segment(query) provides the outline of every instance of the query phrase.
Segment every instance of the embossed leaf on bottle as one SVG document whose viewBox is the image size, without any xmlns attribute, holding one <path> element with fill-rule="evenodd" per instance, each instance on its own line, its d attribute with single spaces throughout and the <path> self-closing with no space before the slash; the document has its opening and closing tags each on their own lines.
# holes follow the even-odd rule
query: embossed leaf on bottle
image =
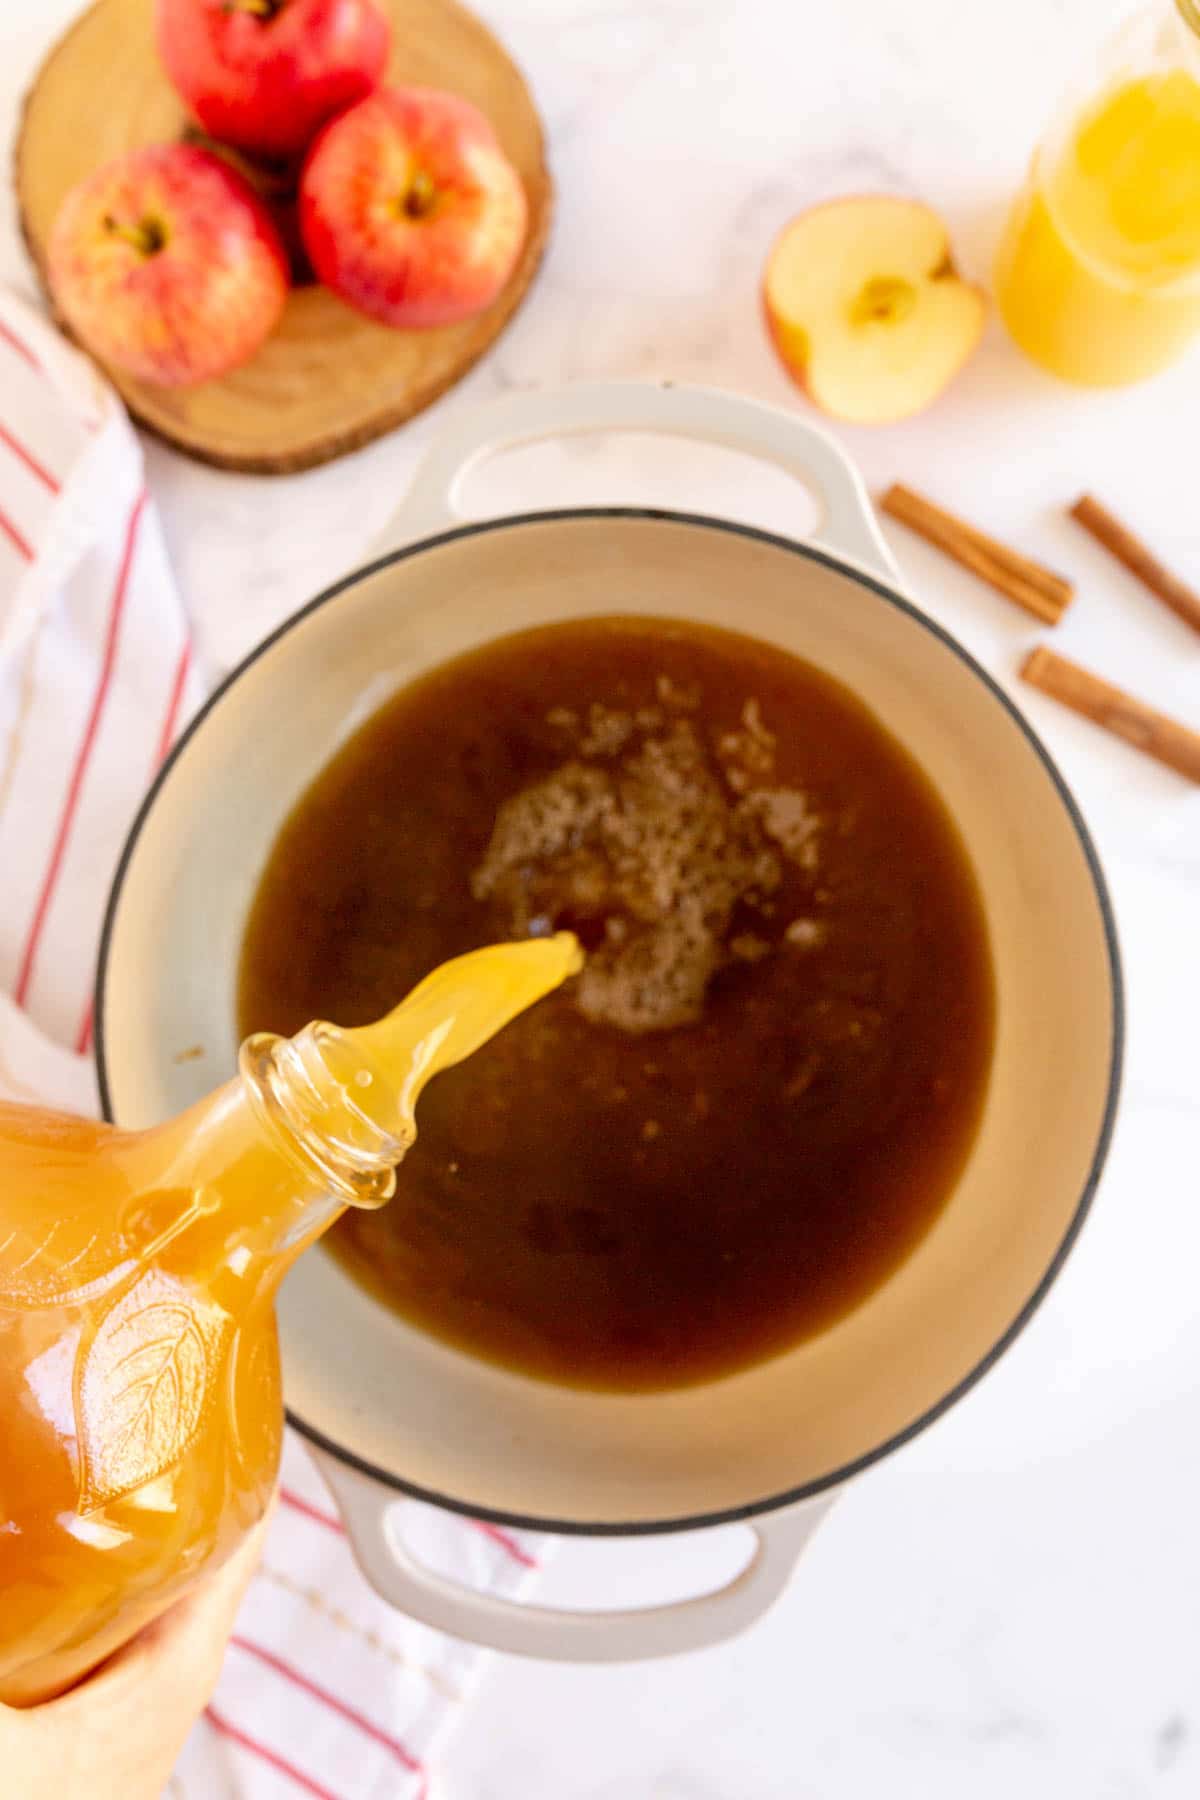
<svg viewBox="0 0 1200 1800">
<path fill-rule="evenodd" d="M 134 1266 L 132 1253 L 122 1254 L 125 1246 L 111 1234 L 106 1238 L 99 1227 L 92 1229 L 85 1217 L 55 1217 L 31 1227 L 13 1226 L 0 1232 L 0 1305 L 18 1309 L 87 1301 L 131 1272 Z"/>
<path fill-rule="evenodd" d="M 191 1189 L 164 1186 L 139 1199 L 135 1208 L 102 1187 L 84 1201 L 55 1175 L 38 1172 L 36 1189 L 26 1193 L 5 1188 L 0 1226 L 0 1305 L 18 1310 L 51 1306 L 89 1303 L 129 1279 L 138 1264 L 172 1239 L 191 1217 L 195 1202 Z"/>
<path fill-rule="evenodd" d="M 232 1327 L 229 1316 L 212 1302 L 198 1297 L 176 1278 L 152 1267 L 117 1302 L 81 1351 L 83 1366 L 77 1385 L 77 1415 L 80 1457 L 80 1513 L 111 1503 L 161 1475 L 179 1459 L 198 1432 L 212 1398 Z"/>
</svg>

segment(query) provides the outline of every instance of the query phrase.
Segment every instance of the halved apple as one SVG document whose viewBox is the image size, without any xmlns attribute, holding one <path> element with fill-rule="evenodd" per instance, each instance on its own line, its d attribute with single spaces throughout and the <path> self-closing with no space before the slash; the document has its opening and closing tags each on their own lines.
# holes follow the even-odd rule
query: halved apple
<svg viewBox="0 0 1200 1800">
<path fill-rule="evenodd" d="M 779 235 L 767 259 L 762 290 L 771 337 L 788 371 L 822 411 L 850 423 L 889 423 L 920 412 L 940 394 L 979 343 L 987 307 L 982 291 L 958 278 L 945 225 L 935 212 L 919 202 L 886 196 L 856 196 L 819 205 L 793 219 Z"/>
</svg>

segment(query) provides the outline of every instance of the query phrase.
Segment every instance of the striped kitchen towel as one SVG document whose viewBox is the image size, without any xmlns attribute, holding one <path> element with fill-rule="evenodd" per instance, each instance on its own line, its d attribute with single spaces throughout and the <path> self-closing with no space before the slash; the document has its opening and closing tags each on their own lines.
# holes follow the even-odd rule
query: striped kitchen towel
<svg viewBox="0 0 1200 1800">
<path fill-rule="evenodd" d="M 94 1112 L 90 996 L 103 904 L 121 844 L 144 788 L 202 693 L 202 684 L 144 472 L 139 442 L 113 391 L 40 315 L 0 289 L 0 1095 Z M 305 1793 L 326 1800 L 417 1800 L 428 1793 L 429 1757 L 479 1669 L 479 1653 L 411 1621 L 380 1601 L 359 1574 L 328 1494 L 299 1438 L 287 1434 L 279 1505 L 259 1572 L 247 1595 L 213 1704 L 190 1738 L 169 1790 L 177 1800 L 282 1800 Z M 400 1528 L 416 1554 L 442 1572 L 497 1593 L 514 1594 L 531 1578 L 544 1543 L 405 1501 Z"/>
<path fill-rule="evenodd" d="M 56 1097 L 90 1112 L 97 1104 L 90 1061 L 90 992 L 104 891 L 123 829 L 199 689 L 187 624 L 175 594 L 161 534 L 146 493 L 139 444 L 117 400 L 86 360 L 72 352 L 32 313 L 6 295 L 0 298 L 0 871 L 0 1085 L 14 1097 L 51 1086 Z"/>
</svg>

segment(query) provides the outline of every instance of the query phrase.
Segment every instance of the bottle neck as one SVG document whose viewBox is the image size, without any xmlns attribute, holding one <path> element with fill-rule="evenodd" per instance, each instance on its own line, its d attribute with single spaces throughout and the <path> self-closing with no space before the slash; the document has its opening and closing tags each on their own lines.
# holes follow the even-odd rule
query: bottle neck
<svg viewBox="0 0 1200 1800">
<path fill-rule="evenodd" d="M 338 1203 L 375 1209 L 395 1191 L 395 1170 L 416 1137 L 412 1121 L 400 1111 L 394 1093 L 371 1059 L 338 1028 L 318 1021 L 289 1039 L 261 1033 L 248 1038 L 240 1050 L 239 1065 L 243 1088 L 258 1118 L 287 1154 L 310 1176 L 322 1180 Z"/>
<path fill-rule="evenodd" d="M 129 1139 L 127 1177 L 136 1202 L 125 1223 L 142 1256 L 190 1278 L 202 1278 L 235 1310 L 248 1304 L 250 1294 L 269 1297 L 297 1256 L 330 1226 L 347 1205 L 376 1208 L 393 1193 L 396 1167 L 415 1135 L 367 1056 L 334 1027 L 315 1024 L 289 1040 L 260 1034 L 247 1040 L 240 1054 L 240 1076 L 170 1123 Z"/>
<path fill-rule="evenodd" d="M 211 1273 L 224 1270 L 270 1291 L 299 1252 L 333 1222 L 343 1207 L 378 1208 L 395 1190 L 395 1170 L 416 1137 L 415 1104 L 430 1077 L 470 1055 L 519 1013 L 580 968 L 578 943 L 567 933 L 468 953 L 432 972 L 392 1013 L 371 1025 L 344 1029 L 318 1021 L 288 1039 L 260 1033 L 248 1039 L 240 1052 L 240 1076 L 181 1117 L 131 1143 L 131 1192 L 146 1197 L 155 1192 L 169 1214 L 166 1235 L 154 1233 L 151 1252 L 183 1256 L 173 1245 L 186 1234 L 188 1254 Z"/>
<path fill-rule="evenodd" d="M 239 1058 L 243 1086 L 259 1117 L 293 1156 L 317 1173 L 342 1203 L 373 1209 L 394 1192 L 396 1168 L 416 1138 L 415 1103 L 430 1077 L 471 1055 L 520 1013 L 580 969 L 582 958 L 576 938 L 564 931 L 551 938 L 505 944 L 468 953 L 436 968 L 395 1009 L 373 1024 L 346 1029 L 321 1022 L 308 1025 L 290 1040 L 262 1034 L 247 1039 Z"/>
</svg>

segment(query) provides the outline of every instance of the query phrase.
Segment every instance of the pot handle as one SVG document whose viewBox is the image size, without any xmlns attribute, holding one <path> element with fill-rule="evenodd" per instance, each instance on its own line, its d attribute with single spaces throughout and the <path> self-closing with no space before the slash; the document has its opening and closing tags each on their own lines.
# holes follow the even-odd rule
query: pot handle
<svg viewBox="0 0 1200 1800">
<path fill-rule="evenodd" d="M 809 487 L 821 509 L 821 521 L 811 540 L 896 586 L 898 573 L 878 526 L 865 486 L 848 457 L 824 430 L 791 412 L 732 392 L 663 382 L 612 382 L 509 391 L 457 416 L 427 450 L 405 498 L 383 534 L 381 548 L 412 542 L 464 522 L 455 502 L 461 482 L 470 468 L 514 444 L 566 435 L 606 431 L 630 431 L 677 436 L 724 445 L 777 465 Z"/>
<path fill-rule="evenodd" d="M 410 1555 L 394 1525 L 398 1499 L 394 1489 L 313 1446 L 309 1448 L 335 1500 L 357 1560 L 368 1582 L 383 1599 L 426 1626 L 475 1644 L 505 1652 L 563 1662 L 610 1663 L 652 1659 L 714 1645 L 741 1633 L 769 1609 L 789 1581 L 798 1557 L 832 1501 L 833 1495 L 822 1495 L 770 1517 L 751 1521 L 757 1545 L 747 1565 L 719 1591 L 678 1602 L 625 1611 L 570 1611 L 523 1603 L 465 1587 L 426 1568 Z"/>
</svg>

